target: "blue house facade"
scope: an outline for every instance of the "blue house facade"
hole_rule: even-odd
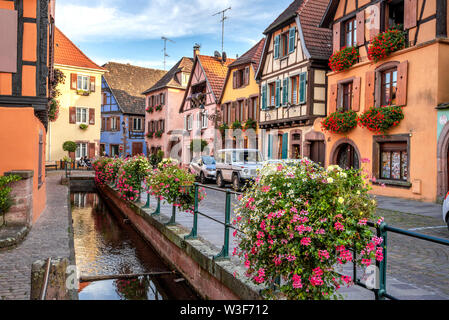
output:
[[[145,97],[141,94],[147,87],[157,82],[165,73],[164,71],[133,66],[126,64],[122,64],[110,62],[103,66],[108,72],[102,77],[102,101],[101,112],[102,116],[101,129],[100,152],[102,155],[123,157],[139,154],[147,155],[147,146],[145,142]]]

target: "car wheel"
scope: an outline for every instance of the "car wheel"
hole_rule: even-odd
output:
[[[203,172],[201,172],[200,175],[199,179],[201,184],[205,184],[206,183],[206,179]]]
[[[235,191],[239,191],[241,187],[240,180],[237,174],[234,174],[232,181],[233,188]]]
[[[224,187],[224,183],[223,178],[221,174],[222,173],[218,173],[216,178],[216,182],[218,187],[222,188]]]

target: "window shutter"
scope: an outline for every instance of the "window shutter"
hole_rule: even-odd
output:
[[[286,105],[288,101],[288,92],[289,94],[288,87],[288,78],[284,78],[283,81],[283,105]]]
[[[267,86],[266,84],[262,86],[262,98],[261,96],[262,101],[261,102],[262,106],[262,110],[266,110],[267,106]]]
[[[338,87],[337,84],[332,84],[330,87],[329,107],[328,114],[329,112],[329,115],[335,112],[336,112],[337,98],[337,91]]]
[[[299,93],[299,103],[305,103],[306,101],[306,73],[304,72],[300,74],[300,78]]]
[[[404,27],[405,29],[409,29],[417,26],[417,0],[404,0]]]
[[[283,135],[282,142],[282,159],[287,159],[288,157],[288,138],[289,134],[288,133],[284,133]]]
[[[371,26],[369,31],[370,35],[370,39],[368,40],[371,40],[379,33],[380,29],[381,20],[380,15],[381,8],[380,6],[381,2],[379,2],[369,7],[370,9],[370,26]]]
[[[272,155],[273,139],[273,135],[269,134],[268,135],[268,154],[267,152],[268,159],[272,159]]]
[[[91,92],[95,92],[95,84],[96,78],[93,76],[91,76],[90,79],[90,90]]]
[[[280,80],[276,80],[276,84],[275,99],[275,106],[278,107],[280,106],[280,86],[281,82]]]
[[[69,107],[69,123],[71,124],[75,124],[76,122],[76,107]]]
[[[111,118],[108,117],[104,119],[105,121],[105,129],[106,131],[110,131],[111,129]]]
[[[234,90],[237,86],[237,80],[236,82],[237,77],[237,73],[235,70],[233,73],[233,88]]]
[[[187,131],[187,116],[184,116],[184,127]]]
[[[340,31],[341,33],[341,24],[340,22],[333,24],[333,53],[340,50],[341,36]]]
[[[397,68],[397,78],[398,76],[397,83],[396,104],[396,105],[401,106],[403,106],[407,104],[407,83],[408,65],[408,61],[403,61],[405,62],[400,63]]]
[[[249,85],[250,71],[249,67],[248,65],[245,69],[245,85]]]
[[[360,109],[360,93],[361,79],[360,77],[356,77],[353,81],[353,93],[352,110],[358,112]]]
[[[77,74],[71,73],[71,88],[72,90],[76,90],[77,88]]]
[[[89,143],[88,157],[91,159],[95,157],[95,152],[96,144],[94,143]]]
[[[295,41],[296,29],[295,27],[291,27],[289,33],[289,48],[288,52],[290,53],[294,52],[295,48]]]
[[[356,25],[357,31],[356,29],[357,46],[361,46],[364,45],[365,39],[365,10],[361,10],[361,11],[357,13],[356,18]]]
[[[275,37],[274,50],[274,58],[277,59],[279,58],[279,47],[280,39],[280,35],[278,35]]]
[[[365,92],[365,107],[364,105],[365,110],[367,110],[375,105],[375,71],[368,71],[365,76],[366,80],[365,87],[366,94]]]
[[[95,125],[95,108],[89,108],[89,124],[91,125]]]

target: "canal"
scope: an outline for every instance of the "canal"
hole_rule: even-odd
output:
[[[200,298],[178,271],[169,267],[149,244],[128,224],[127,220],[113,212],[102,200],[96,192],[90,193],[71,192],[71,198],[76,264],[79,269],[81,277],[90,281],[80,283],[79,294],[79,300],[196,300]],[[122,278],[115,278],[104,280],[104,276],[114,276],[146,273],[162,273],[157,275]]]

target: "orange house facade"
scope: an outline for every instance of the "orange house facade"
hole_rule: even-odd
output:
[[[334,53],[345,47],[355,47],[359,49],[360,57],[356,63],[347,70],[328,73],[328,116],[337,111],[344,112],[355,111],[359,117],[372,107],[390,106],[401,106],[404,117],[397,125],[384,132],[373,132],[360,125],[343,134],[325,131],[327,165],[337,164],[343,167],[363,168],[370,176],[373,188],[372,194],[428,201],[437,201],[448,192],[448,171],[449,125],[447,120],[449,96],[449,42],[447,38],[447,1],[433,0],[408,0],[378,1],[358,0],[339,1],[331,0],[320,26],[331,28],[333,32],[333,49]],[[405,47],[376,62],[368,59],[368,49],[373,38],[380,33],[388,30],[396,24],[405,34]],[[314,125],[316,130],[322,129],[321,120],[317,120]]]
[[[45,157],[46,132],[48,123],[48,119],[49,77],[52,73],[54,18],[54,1],[42,0],[18,1],[2,1],[0,3],[0,50],[1,54],[0,65],[0,149],[0,175],[18,172],[22,177],[21,188],[23,203],[22,207],[27,207],[26,221],[22,221],[29,226],[36,221],[46,206]]]

